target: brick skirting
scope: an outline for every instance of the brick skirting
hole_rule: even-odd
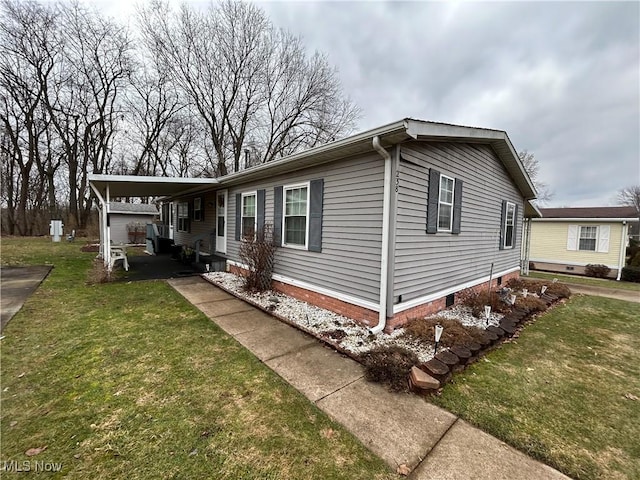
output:
[[[272,289],[313,305],[329,310],[354,320],[369,328],[378,324],[378,312],[325,295],[313,291],[274,280],[272,284]],[[403,325],[411,318],[422,317],[435,314],[446,307],[446,297],[442,297],[430,302],[416,306],[396,314],[392,318],[388,318],[385,330],[387,333]],[[519,270],[501,277],[503,286],[510,278],[519,278]],[[242,276],[243,269],[234,265],[229,265],[229,272]],[[473,290],[488,289],[488,281],[470,288]],[[493,279],[492,286],[497,287],[497,279]]]

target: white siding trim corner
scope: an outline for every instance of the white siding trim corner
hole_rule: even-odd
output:
[[[331,297],[341,301],[365,308],[376,312],[380,312],[380,305],[374,303],[367,300],[356,297],[322,287],[306,282],[298,280],[279,274],[273,274],[272,278],[277,281]],[[247,266],[239,262],[227,259],[227,264],[241,268],[246,269]]]
[[[439,291],[435,293],[416,298],[411,300],[394,305],[393,312],[394,314],[399,313],[404,311],[435,300],[457,292],[489,281],[491,277],[489,275]],[[493,274],[493,279],[521,270],[519,266]]]

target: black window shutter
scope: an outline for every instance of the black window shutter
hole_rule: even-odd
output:
[[[235,240],[240,242],[241,236],[241,223],[242,215],[241,217],[242,211],[242,195],[238,192],[235,197],[236,198],[235,205]]]
[[[427,206],[427,217],[426,234],[433,234],[437,233],[438,215],[439,185],[440,187],[440,172],[432,168],[431,167],[429,175]]]
[[[505,225],[507,206],[507,201],[503,199],[502,204],[501,218],[500,229],[499,248],[500,250],[504,249],[505,237]]]
[[[461,218],[462,196],[462,191],[463,181],[455,178],[454,196],[453,217],[452,234],[459,234],[461,230]]]
[[[282,246],[282,233],[283,211],[283,186],[275,186],[274,189],[274,209],[273,232],[273,236],[274,242],[276,246]]]
[[[323,179],[316,179],[310,181],[310,207],[309,230],[308,250],[314,252],[322,252],[322,227],[323,205]]]
[[[257,191],[257,197],[256,201],[257,203],[256,207],[257,223],[257,230],[259,231],[264,228],[265,222],[265,197],[266,197],[264,188]]]
[[[200,212],[200,220],[203,221],[205,220],[205,197],[203,196],[201,197],[200,198],[200,207],[201,211]]]

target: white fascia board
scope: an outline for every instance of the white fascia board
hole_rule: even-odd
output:
[[[495,273],[491,276],[488,275],[465,283],[461,284],[427,295],[394,305],[393,312],[395,314],[423,304],[428,303],[456,292],[488,282],[490,278],[494,279],[520,270],[519,266],[504,271]]]
[[[554,218],[532,218],[532,222],[569,222],[584,223],[588,222],[609,223],[614,223],[631,222],[638,221],[638,217],[624,218]]]

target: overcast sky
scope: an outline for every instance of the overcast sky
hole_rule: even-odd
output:
[[[407,117],[506,130],[516,149],[532,151],[540,163],[540,177],[556,194],[546,206],[596,206],[613,204],[616,192],[625,185],[640,184],[640,2],[570,2],[562,3],[540,2],[298,2],[282,1],[278,2],[257,2],[267,13],[274,24],[303,37],[310,51],[321,50],[338,69],[345,91],[362,110],[358,132]],[[122,18],[134,12],[126,0],[115,0],[95,3],[108,14]],[[209,3],[190,1],[201,6]]]

